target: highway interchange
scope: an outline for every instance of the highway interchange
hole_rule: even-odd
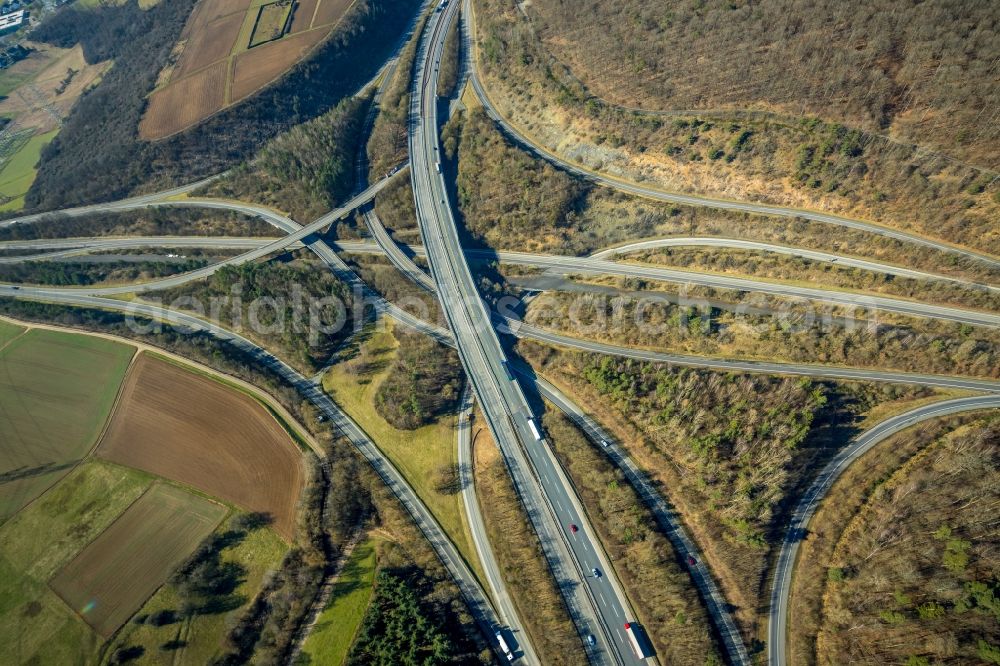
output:
[[[339,208],[304,226],[261,205],[189,197],[207,181],[107,204],[96,204],[58,212],[70,216],[168,206],[232,209],[265,220],[286,234],[275,239],[182,237],[51,239],[0,243],[0,250],[45,250],[42,256],[0,255],[0,263],[61,259],[84,253],[141,247],[245,249],[243,253],[191,272],[136,285],[74,289],[0,285],[0,295],[129,312],[208,333],[250,352],[314,403],[368,459],[412,515],[453,576],[487,637],[499,627],[511,627],[525,663],[540,663],[521,626],[531,618],[518,618],[485,538],[472,483],[463,483],[465,506],[493,599],[487,595],[425,506],[374,443],[322,391],[277,358],[241,336],[193,315],[142,302],[125,302],[104,296],[155,291],[206,277],[223,266],[258,260],[282,250],[307,246],[342,280],[363,290],[377,311],[456,347],[487,422],[500,448],[593,663],[638,663],[620,627],[637,619],[569,480],[547,446],[535,435],[539,422],[517,379],[510,375],[496,328],[550,344],[653,361],[726,370],[908,383],[989,393],[928,405],[887,420],[855,438],[821,472],[795,509],[775,567],[767,646],[770,664],[783,664],[788,596],[798,543],[820,501],[844,469],[885,438],[920,421],[959,412],[1000,407],[1000,383],[989,380],[836,367],[689,356],[597,343],[495,318],[480,297],[468,263],[493,254],[463,250],[440,164],[437,75],[448,25],[456,19],[459,3],[454,1],[431,13],[422,35],[414,71],[409,139],[410,175],[423,245],[407,251],[427,257],[431,275],[418,268],[382,225],[370,202],[406,165],[361,191]],[[509,252],[494,253],[500,261],[538,267],[564,275],[612,275],[758,292],[848,306],[865,305],[910,316],[935,318],[992,327],[1000,324],[997,314],[893,298],[675,270],[609,260],[620,254],[663,247],[696,246],[767,251],[917,279],[962,281],[954,278],[818,251],[725,238],[671,238],[640,241],[582,258]],[[519,145],[574,175],[644,197],[843,225],[966,256],[997,268],[1000,263],[995,257],[869,223],[820,213],[670,193],[585,171],[532,141],[498,114],[477,76],[474,56],[469,69],[474,89],[499,127]],[[595,443],[608,444],[606,452],[640,494],[680,553],[698,553],[682,523],[617,442],[564,393],[516,362],[513,366],[522,380],[568,415]],[[403,275],[439,297],[449,330],[423,322],[372,292],[336,252],[383,252]],[[709,570],[699,557],[690,571],[732,663],[749,663],[748,652]],[[360,208],[375,243],[340,241],[331,247],[316,235],[333,222]],[[472,399],[465,399],[457,433],[460,464],[468,464],[468,416]],[[35,214],[0,222],[0,228],[41,221],[51,214]],[[966,283],[971,288],[997,290],[997,286]],[[381,72],[391,75],[394,59]],[[580,526],[580,532],[569,533],[569,524]],[[596,635],[593,647],[585,640]]]

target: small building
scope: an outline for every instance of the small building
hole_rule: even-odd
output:
[[[18,11],[13,11],[8,14],[0,16],[0,34],[16,30],[24,23],[25,15],[25,10],[20,10]]]

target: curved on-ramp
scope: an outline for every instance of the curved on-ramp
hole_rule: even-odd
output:
[[[973,410],[1000,408],[1000,395],[991,395],[955,399],[923,406],[885,420],[854,438],[851,443],[827,464],[793,510],[776,565],[772,586],[769,620],[768,663],[772,666],[784,666],[788,663],[786,655],[788,605],[794,566],[799,544],[806,534],[809,522],[822,500],[840,475],[851,465],[878,443],[911,426],[930,419]]]

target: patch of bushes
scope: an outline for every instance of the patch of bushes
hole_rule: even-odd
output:
[[[376,393],[375,404],[380,415],[397,429],[412,430],[430,423],[453,407],[460,396],[461,382],[461,368],[456,351],[421,334],[394,329],[393,334],[400,343],[391,369]]]

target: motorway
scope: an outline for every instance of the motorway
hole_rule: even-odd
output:
[[[364,456],[407,510],[417,526],[425,536],[456,583],[468,605],[473,616],[482,629],[486,638],[492,636],[493,628],[502,623],[476,578],[444,531],[403,476],[360,427],[345,413],[317,386],[275,356],[240,335],[192,315],[146,303],[130,302],[92,296],[66,293],[60,295],[44,297],[45,301],[76,306],[109,310],[168,323],[174,326],[204,332],[245,352],[296,389],[300,394],[317,408]]]
[[[559,389],[542,377],[536,376],[531,369],[519,364],[514,367],[517,373],[532,380],[540,394],[550,401],[573,421],[587,436],[625,475],[631,485],[650,510],[672,544],[679,558],[683,560],[689,555],[695,558],[695,565],[684,564],[705,604],[708,613],[723,642],[730,664],[749,664],[750,660],[741,636],[728,608],[728,603],[716,584],[697,545],[687,534],[680,519],[656,490],[624,449],[593,419]]]
[[[699,549],[687,535],[680,521],[638,468],[625,450],[614,445],[614,440],[572,400],[543,378],[536,375],[521,363],[512,363],[511,368],[524,379],[533,383],[535,389],[567,415],[625,474],[637,493],[650,509],[679,553],[696,557],[696,565],[688,568],[706,606],[707,611],[722,639],[731,664],[748,664],[749,660],[744,644],[722,594],[704,563]],[[404,274],[426,276],[390,237],[375,213],[367,222],[380,249],[388,255],[394,266]],[[463,453],[460,431],[459,465],[461,469],[464,459],[470,459],[469,453]],[[468,415],[464,408],[458,428],[468,428]],[[430,291],[435,291],[434,285],[415,280]],[[474,497],[473,486],[469,483],[467,492]],[[466,499],[467,511],[470,500]]]
[[[580,350],[657,362],[727,371],[808,376],[833,379],[902,383],[977,391],[996,391],[999,383],[993,380],[902,372],[883,372],[867,369],[814,364],[771,362],[695,356],[628,347],[578,338],[550,331],[523,322],[507,321],[508,327],[517,336]],[[149,237],[124,239],[59,239],[0,243],[0,249],[26,249],[85,248],[89,250],[129,247],[178,247],[253,248],[272,243],[272,239],[243,238]],[[452,344],[449,332],[417,319],[376,295],[350,270],[323,241],[313,241],[310,245],[348,284],[365,289],[366,296],[376,308],[387,313],[412,328],[431,335],[445,344]],[[382,230],[385,238],[378,246],[366,241],[336,241],[333,248],[348,252],[382,252],[385,247],[396,248],[397,261],[408,268],[403,274],[418,273],[425,276]],[[41,298],[68,293],[100,295],[102,289],[24,286],[16,290],[10,285],[0,285],[0,293],[31,295]],[[284,217],[281,228],[286,230],[300,226]],[[137,286],[113,287],[117,293],[136,291]],[[31,257],[22,256],[5,258],[9,261],[27,260]],[[410,247],[415,254],[423,254],[423,247]],[[486,254],[469,251],[470,256]],[[500,258],[505,259],[506,253],[500,253]]]
[[[495,258],[504,263],[541,268],[564,275],[615,276],[739,291],[750,291],[784,298],[803,299],[849,308],[862,308],[869,312],[885,311],[907,316],[929,318],[987,327],[1000,327],[1000,314],[958,307],[931,304],[879,295],[800,286],[756,279],[710,274],[641,264],[621,263],[598,258],[483,250],[468,250],[464,253],[471,259],[491,260]],[[206,239],[197,241],[184,237],[183,243],[205,247],[233,247],[258,245],[245,253],[196,270],[139,284],[81,288],[85,293],[100,295],[145,292],[177,286],[189,281],[209,276],[223,266],[240,264],[293,245],[329,223],[330,214],[304,227],[273,211],[227,202],[210,202],[216,207],[250,212],[257,208],[261,217],[279,228],[296,230],[283,238],[262,240]],[[407,258],[389,236],[371,210],[366,218],[379,247],[406,276],[429,289],[429,278]],[[0,244],[0,249],[53,248],[70,243],[71,239],[61,239],[46,245],[41,241],[24,241]],[[383,179],[335,212],[340,217],[368,201],[373,189],[387,181]],[[76,239],[77,248],[84,242],[100,250],[116,247],[114,239]],[[344,241],[336,243],[342,250],[369,252],[375,248],[363,242]],[[45,259],[45,255],[0,258],[0,263]],[[122,239],[117,247],[149,246],[135,239]],[[410,247],[413,254],[426,254],[426,248]],[[185,203],[192,206],[204,203],[196,200]],[[76,253],[66,249],[59,257]],[[164,245],[177,244],[173,239]]]
[[[533,436],[534,416],[516,380],[509,379],[503,365],[506,359],[464,257],[440,167],[437,114],[437,72],[449,22],[455,19],[459,3],[453,2],[430,16],[415,61],[414,87],[411,97],[409,143],[411,178],[418,221],[437,290],[464,367],[476,393],[490,429],[501,450],[541,542],[546,558],[581,635],[597,635],[596,647],[589,652],[591,659],[600,663],[641,663],[632,653],[623,629],[624,623],[635,619],[604,553],[598,545],[584,513],[563,472],[543,441]],[[568,537],[570,523],[578,525],[581,531]],[[604,572],[602,577],[587,574],[592,569]]]
[[[286,235],[278,239],[266,242],[241,254],[186,273],[133,285],[124,285],[109,287],[85,288],[78,291],[94,295],[109,295],[146,292],[179,286],[189,281],[208,277],[226,266],[237,266],[285,249],[321,231],[331,223],[348,215],[360,206],[371,201],[401,169],[367,188],[340,207],[304,226],[282,215],[262,207],[222,201],[202,200],[160,201],[144,202],[136,207],[169,206],[195,206],[238,210],[259,215],[270,223],[286,231]]]
[[[498,565],[485,528],[485,524],[478,501],[474,477],[471,426],[474,402],[472,393],[467,386],[462,395],[456,433],[457,459],[462,498],[466,515],[476,550],[483,565],[489,587],[502,616],[506,618],[518,618],[516,608],[507,590],[506,585]],[[508,635],[513,632],[516,642],[513,646],[508,639],[508,644],[516,655],[531,664],[542,664],[534,650],[527,632],[517,630],[518,625],[507,621]]]
[[[778,217],[797,218],[860,230],[970,258],[995,268],[1000,268],[1000,258],[919,235],[893,229],[878,224],[810,210],[670,192],[655,187],[638,184],[584,168],[564,158],[545,146],[537,142],[505,118],[498,110],[479,79],[477,50],[474,37],[472,37],[471,74],[470,79],[476,94],[489,116],[507,138],[524,150],[562,170],[590,182],[634,195],[657,201],[744,212]],[[464,0],[464,17],[475,17],[469,0]],[[474,36],[475,28],[468,30]]]
[[[645,250],[675,247],[706,247],[757,251],[797,257],[819,262],[836,264],[884,274],[921,280],[932,280],[953,282],[966,286],[987,290],[1000,291],[1000,287],[978,283],[963,279],[935,274],[848,256],[763,242],[721,237],[668,237],[632,242],[605,249],[589,255],[595,259],[608,259],[616,256]]]
[[[457,460],[462,497],[470,532],[494,601],[497,606],[500,621],[491,628],[503,634],[511,657],[516,657],[531,665],[541,665],[530,638],[511,598],[488,538],[478,502],[472,467],[472,448],[470,420],[472,408],[472,394],[466,385],[463,395],[456,431]],[[384,69],[383,76],[376,90],[361,133],[363,139],[370,136],[386,86],[391,84],[399,60],[395,57]],[[355,190],[358,194],[367,187],[369,178],[367,140],[362,140],[355,159]],[[450,334],[428,324],[421,329],[417,321],[406,321],[410,326],[429,334],[440,342],[453,344]],[[361,206],[361,212],[369,227],[375,225],[388,237],[374,210],[374,200]],[[378,302],[377,308],[400,321],[399,314],[405,314],[374,293],[369,293],[367,297],[370,301],[374,295]],[[425,285],[432,284],[429,277],[410,262],[414,273],[407,276]],[[350,275],[356,280],[355,288],[370,292],[368,286],[351,271]],[[423,14],[432,2],[427,0],[422,7],[419,15]],[[487,632],[485,638],[493,645],[494,633]]]
[[[194,206],[237,210],[264,218],[289,235],[274,239],[68,239],[3,243],[0,249],[55,249],[49,259],[100,249],[124,247],[228,247],[248,252],[200,270],[135,286],[71,289],[0,286],[0,295],[130,311],[203,330],[252,351],[317,405],[358,447],[410,511],[458,583],[487,636],[510,617],[509,600],[489,581],[501,612],[497,614],[443,533],[398,473],[358,428],[321,392],[281,362],[239,336],[187,315],[144,304],[97,298],[101,294],[131,293],[170,287],[209,275],[220,267],[251,261],[282,249],[309,246],[348,284],[365,285],[329,247],[312,235],[360,206],[377,245],[402,272],[426,289],[436,288],[455,336],[411,316],[365,289],[376,309],[458,348],[489,422],[542,541],[546,555],[578,626],[601,636],[593,661],[634,663],[620,628],[630,609],[606,559],[561,468],[543,443],[536,442],[527,421],[532,412],[517,383],[506,378],[505,358],[461,250],[443,179],[435,168],[438,158],[436,74],[447,23],[454,18],[457,1],[429,20],[412,98],[410,143],[414,194],[434,279],[416,267],[388,235],[369,204],[388,178],[367,189],[343,206],[304,227],[266,208],[249,204],[202,199],[170,199],[197,189],[212,179],[117,202],[24,216],[0,222],[0,228],[34,222],[52,215],[74,216],[161,206]],[[468,251],[469,258],[492,258],[566,274],[616,275],[774,294],[989,326],[1000,324],[998,315],[896,299],[607,261],[605,257],[637,250],[686,245],[736,248],[774,252],[912,278],[948,280],[994,291],[998,288],[833,254],[749,241],[709,238],[676,238],[645,241],[603,251],[588,258]],[[962,411],[1000,407],[1000,395],[990,395],[932,404],[886,421],[859,436],[826,467],[799,504],[779,556],[772,596],[769,654],[770,664],[785,664],[785,620],[790,583],[798,542],[819,502],[846,467],[887,436],[922,420]],[[515,334],[558,345],[652,361],[725,370],[906,383],[1000,393],[1000,381],[823,366],[707,358],[640,350],[571,338],[521,324]],[[475,90],[502,131],[527,150],[587,180],[651,199],[787,217],[796,217],[853,228],[971,258],[1000,268],[995,257],[862,221],[808,211],[665,192],[581,169],[524,136],[498,114],[476,77],[474,56],[472,78]],[[606,451],[653,508],[679,552],[697,552],[670,509],[654,491],[646,498],[643,475],[614,444]],[[732,662],[747,660],[722,599],[701,559],[691,572],[719,628]],[[612,442],[593,420],[543,379],[535,379],[539,391],[567,413],[592,439]],[[371,251],[371,244],[345,242],[334,245],[342,250]],[[607,576],[599,581],[586,576],[590,563],[598,563]],[[569,520],[581,526],[581,538],[570,539],[564,529]],[[40,257],[0,257],[2,264]],[[526,662],[534,658],[530,645],[523,645]]]
[[[854,462],[860,458],[875,445],[896,433],[928,419],[974,410],[1000,408],[1000,396],[992,395],[955,399],[924,406],[886,420],[857,436],[826,465],[793,510],[776,565],[772,586],[769,621],[768,662],[770,666],[784,666],[789,663],[786,654],[788,605],[794,566],[799,544],[806,536],[809,522],[821,502],[839,476]]]
[[[909,384],[941,388],[995,393],[1000,391],[1000,381],[952,376],[902,372],[885,372],[872,369],[853,368],[828,365],[757,361],[696,356],[640,349],[582,339],[548,331],[526,323],[510,320],[504,320],[505,327],[518,337],[589,352],[681,366],[696,367],[733,372],[746,372],[777,375],[804,376],[853,381],[868,381]]]

